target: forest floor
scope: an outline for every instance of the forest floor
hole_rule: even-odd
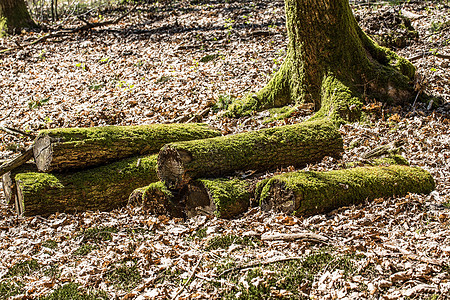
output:
[[[76,294],[82,299],[441,299],[450,299],[450,60],[444,56],[450,56],[450,7],[448,3],[424,1],[397,5],[353,5],[354,12],[362,28],[406,58],[413,58],[424,92],[442,98],[440,103],[419,103],[404,107],[386,107],[374,101],[369,107],[378,111],[378,118],[364,123],[350,124],[340,127],[346,150],[340,160],[328,158],[305,169],[325,170],[338,168],[346,162],[357,161],[363,152],[396,139],[405,139],[404,155],[413,166],[419,166],[429,171],[436,181],[436,190],[429,195],[410,195],[401,198],[381,199],[362,205],[342,208],[326,214],[300,218],[252,209],[238,219],[226,220],[203,216],[185,220],[144,214],[139,208],[128,207],[110,212],[89,212],[72,215],[58,214],[48,217],[16,217],[6,205],[0,194],[0,299],[73,299]],[[0,125],[35,133],[41,128],[142,124],[184,122],[190,119],[211,124],[226,134],[301,122],[311,114],[309,106],[298,106],[293,116],[283,116],[284,110],[276,109],[237,119],[223,118],[223,112],[232,100],[262,87],[282,63],[287,43],[283,1],[258,0],[253,2],[163,2],[141,5],[119,23],[82,32],[58,37],[30,46],[25,46],[43,33],[25,33],[0,40],[0,48],[23,47],[0,55]],[[261,241],[266,234],[313,232],[330,238],[327,244],[302,241]],[[9,158],[32,142],[28,139],[1,133],[0,159]],[[131,7],[119,9],[98,8],[90,11],[82,17],[92,23],[114,18]],[[69,17],[62,21],[48,25],[53,31],[84,25],[78,18]],[[408,31],[400,16],[408,17],[417,34]],[[202,117],[197,114],[208,107],[208,113]]]

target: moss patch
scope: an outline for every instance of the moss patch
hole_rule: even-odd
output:
[[[205,250],[227,249],[232,245],[234,244],[246,246],[251,247],[255,247],[259,245],[261,245],[261,241],[255,238],[251,237],[242,237],[234,235],[220,235],[222,236],[217,236],[208,241],[207,246],[206,244]]]
[[[11,297],[19,294],[22,293],[23,289],[23,284],[19,282],[9,281],[4,281],[0,283],[0,298],[3,299],[7,299]]]
[[[40,269],[40,267],[39,263],[35,260],[28,260],[21,262],[17,263],[11,267],[3,277],[6,278],[18,276],[27,276]]]
[[[45,296],[38,299],[41,300],[101,300],[105,300],[109,299],[107,293],[103,291],[87,291],[83,289],[80,289],[78,284],[71,282],[66,284],[59,287],[52,292]]]
[[[126,290],[129,290],[135,287],[141,280],[141,276],[138,268],[135,262],[131,261],[126,261],[128,262],[124,262],[114,265],[108,272],[107,278],[110,282],[116,286]]]

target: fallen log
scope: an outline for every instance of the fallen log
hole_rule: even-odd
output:
[[[232,218],[244,212],[249,208],[251,195],[249,183],[243,180],[237,179],[229,179],[219,178],[217,179],[198,179],[193,181],[188,184],[183,196],[185,207],[187,217],[192,217],[201,214],[214,215],[221,218]]]
[[[428,172],[419,168],[400,165],[394,165],[386,167],[362,167],[324,172],[308,171],[291,172],[275,176],[258,184],[256,190],[256,196],[260,203],[262,210],[266,211],[271,210],[297,215],[308,215],[328,212],[339,207],[353,205],[378,198],[397,196],[403,196],[409,193],[430,193],[435,187],[434,180]]]
[[[24,210],[24,215],[40,215],[47,216],[56,212],[66,212],[71,213],[92,210],[108,211],[126,204],[130,193],[137,188],[158,181],[156,173],[156,167],[157,155],[138,158],[130,158],[107,165],[72,173],[60,173],[56,174],[42,173],[21,173],[14,176],[17,183],[17,196]]]
[[[343,141],[338,131],[333,124],[321,121],[307,122],[226,136],[193,141],[173,143],[166,145],[160,150],[158,158],[158,177],[171,189],[180,189],[192,179],[214,177],[229,174],[239,170],[267,170],[273,168],[285,166],[294,166],[299,167],[310,163],[319,161],[326,156],[338,157],[343,150]]]
[[[133,206],[138,206],[142,207],[145,212],[150,213],[156,215],[170,215],[174,217],[182,217],[184,212],[182,207],[177,200],[172,192],[160,181],[149,184],[150,185],[136,189],[129,195],[128,205]]]
[[[60,171],[68,169],[76,169],[105,164],[109,162],[132,156],[157,153],[163,145],[172,142],[209,138],[221,135],[219,131],[210,128],[204,124],[158,124],[156,125],[95,127],[91,128],[64,128],[45,130],[41,131],[35,141],[33,148],[34,157],[38,170],[43,172]]]
[[[2,179],[3,189],[6,202],[10,207],[15,209],[16,212],[19,216],[23,211],[23,207],[21,207],[19,199],[16,196],[17,193],[16,188],[16,184],[15,177],[18,173],[37,172],[37,169],[34,163],[29,162],[24,164],[5,174],[3,174]]]
[[[0,175],[3,175],[19,167],[24,164],[32,158],[33,158],[33,150],[31,147],[13,159],[9,160],[5,162],[0,165]]]

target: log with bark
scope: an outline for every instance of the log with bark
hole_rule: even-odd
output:
[[[35,141],[33,149],[35,161],[39,171],[47,172],[96,166],[128,157],[153,153],[157,153],[163,145],[176,141],[183,141],[215,137],[222,134],[218,131],[210,128],[204,124],[160,124],[156,125],[126,126],[114,126],[87,128],[65,128],[45,130],[41,131]]]
[[[183,201],[185,204],[185,208],[187,217],[191,217],[202,214],[210,215],[214,215],[221,218],[232,218],[246,211],[249,207],[252,194],[250,191],[250,184],[246,181],[235,178],[231,179],[220,178],[216,179],[198,179],[191,182],[187,185],[186,189],[183,193]]]
[[[23,207],[21,207],[21,203],[16,195],[17,194],[15,176],[20,173],[37,172],[37,169],[34,163],[28,162],[2,175],[2,181],[4,194],[7,205],[15,209],[16,212],[19,216],[23,211]]]
[[[130,193],[135,189],[157,181],[156,169],[157,155],[131,158],[126,159],[106,165],[77,172],[52,174],[46,173],[20,173],[15,176],[17,184],[17,196],[24,209],[24,215],[42,215],[46,216],[56,212],[67,212],[71,213],[92,210],[108,211],[126,205]]]
[[[214,177],[229,174],[239,170],[265,170],[285,166],[294,166],[299,167],[311,163],[319,161],[326,156],[338,157],[343,151],[343,142],[340,134],[334,125],[321,120],[313,122],[306,122],[299,124],[283,126],[221,137],[192,141],[173,143],[164,146],[159,153],[158,160],[158,177],[171,189],[180,189],[192,179]]]
[[[256,190],[256,196],[263,210],[272,210],[297,215],[307,215],[328,212],[339,207],[353,205],[378,198],[397,196],[404,196],[408,193],[429,193],[436,187],[431,175],[423,169],[401,165],[393,165],[386,167],[362,167],[324,172],[308,171],[292,172],[278,175],[258,183]]]

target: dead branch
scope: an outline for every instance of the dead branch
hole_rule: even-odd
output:
[[[67,30],[62,30],[44,35],[40,37],[33,41],[23,45],[20,45],[6,49],[0,50],[0,54],[24,48],[47,40],[51,38],[58,37],[80,32],[92,29],[97,27],[101,27],[115,24],[117,23],[127,16],[137,8],[137,4],[127,12],[113,20],[95,23],[90,23],[85,20],[85,25],[73,29]]]
[[[172,299],[172,300],[176,300],[181,293],[191,281],[195,274],[203,258],[203,254],[202,254],[194,268],[190,276],[187,280]]]
[[[21,130],[8,127],[4,126],[0,126],[0,130],[5,132],[9,134],[17,136],[17,135],[21,135],[33,138],[35,138],[36,137],[32,134],[27,133]]]
[[[27,150],[20,155],[15,158],[8,161],[0,165],[0,176],[7,173],[12,170],[22,165],[32,158],[33,156],[33,147],[29,147]]]
[[[329,238],[324,236],[312,233],[295,233],[293,234],[283,234],[263,235],[261,238],[262,241],[274,241],[278,240],[289,241],[293,241],[297,240],[328,244],[329,240]]]
[[[450,55],[438,54],[440,53],[425,52],[427,53],[418,54],[407,59],[411,62],[418,60],[418,59],[433,55],[439,58],[444,59],[450,59]]]

